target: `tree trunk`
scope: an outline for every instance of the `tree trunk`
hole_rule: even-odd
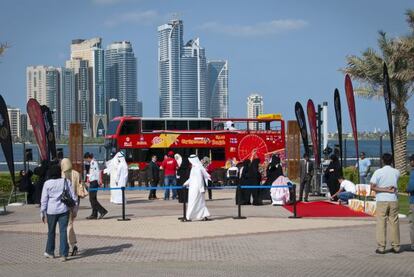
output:
[[[394,147],[395,155],[394,159],[395,163],[395,168],[399,170],[402,176],[407,174],[407,129],[409,121],[409,115],[406,108],[403,106],[401,107],[395,107],[393,112],[394,116]]]

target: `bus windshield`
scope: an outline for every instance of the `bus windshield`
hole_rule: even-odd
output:
[[[117,128],[120,122],[119,120],[112,120],[114,121],[110,121],[108,126],[107,135],[114,135],[116,134]]]

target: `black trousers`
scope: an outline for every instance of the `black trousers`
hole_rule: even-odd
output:
[[[311,179],[305,178],[304,179],[301,183],[300,185],[299,200],[300,201],[302,201],[303,197],[303,193],[305,190],[305,194],[304,199],[306,202],[308,199],[308,195],[309,195]]]
[[[92,209],[92,213],[91,216],[96,217],[98,216],[98,212],[101,214],[105,213],[108,211],[98,202],[97,197],[97,191],[90,191],[89,194],[89,198]],[[98,188],[99,186],[97,181],[92,181],[90,184],[90,188]]]
[[[251,193],[253,200],[253,205],[260,205],[264,204],[262,202],[261,193],[261,189],[251,189]]]
[[[156,189],[151,189],[149,193],[149,194],[148,198],[151,199],[155,199],[156,197]],[[152,181],[148,182],[149,186],[154,187],[156,187],[158,183],[158,181],[153,181],[151,182]]]

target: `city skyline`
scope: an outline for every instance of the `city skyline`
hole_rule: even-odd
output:
[[[213,8],[217,1],[205,6],[201,12],[186,1],[178,3],[168,3],[157,1],[119,1],[113,4],[103,4],[98,1],[48,2],[48,9],[44,9],[44,5],[27,1],[24,10],[19,9],[19,5],[11,1],[5,1],[0,20],[3,26],[8,26],[7,22],[16,22],[13,28],[5,29],[0,40],[10,43],[11,48],[7,50],[0,64],[0,91],[8,104],[25,109],[24,68],[31,64],[63,65],[69,58],[68,45],[73,38],[102,37],[106,44],[112,41],[129,40],[135,47],[135,53],[139,60],[138,68],[145,68],[138,74],[138,90],[146,108],[143,116],[155,116],[159,114],[157,94],[157,74],[156,49],[157,41],[156,28],[171,18],[172,13],[178,11],[186,26],[186,37],[201,37],[204,48],[208,49],[208,57],[225,58],[231,61],[231,89],[229,115],[235,117],[245,115],[244,100],[252,91],[260,91],[266,100],[265,113],[281,112],[285,119],[294,119],[293,107],[296,100],[304,104],[309,97],[316,103],[329,102],[329,118],[333,118],[333,91],[336,86],[344,97],[343,74],[337,70],[344,66],[346,55],[357,54],[369,47],[376,49],[377,31],[384,30],[391,36],[404,35],[408,30],[404,15],[405,10],[411,6],[409,1],[400,1],[391,5],[383,5],[384,1],[373,1],[338,3],[281,3],[238,3],[240,12],[236,14],[229,13],[236,2],[229,1],[220,5],[220,9]],[[372,101],[356,98],[359,129],[364,130],[376,128],[386,129],[385,107],[383,101]],[[79,11],[76,22],[65,16],[66,11]],[[348,115],[343,110],[345,132],[350,129]],[[368,112],[372,110],[384,111],[384,117]],[[32,13],[36,13],[42,20],[33,20]],[[335,125],[331,120],[329,130],[335,130]],[[414,103],[412,98],[406,106],[411,107]],[[414,130],[412,120],[408,130]],[[29,24],[34,28],[24,29]],[[410,108],[410,117],[414,116]],[[209,16],[214,10],[214,17]]]

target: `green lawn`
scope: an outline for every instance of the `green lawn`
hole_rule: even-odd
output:
[[[399,194],[399,212],[402,214],[408,215],[409,211],[409,198],[407,194]]]

